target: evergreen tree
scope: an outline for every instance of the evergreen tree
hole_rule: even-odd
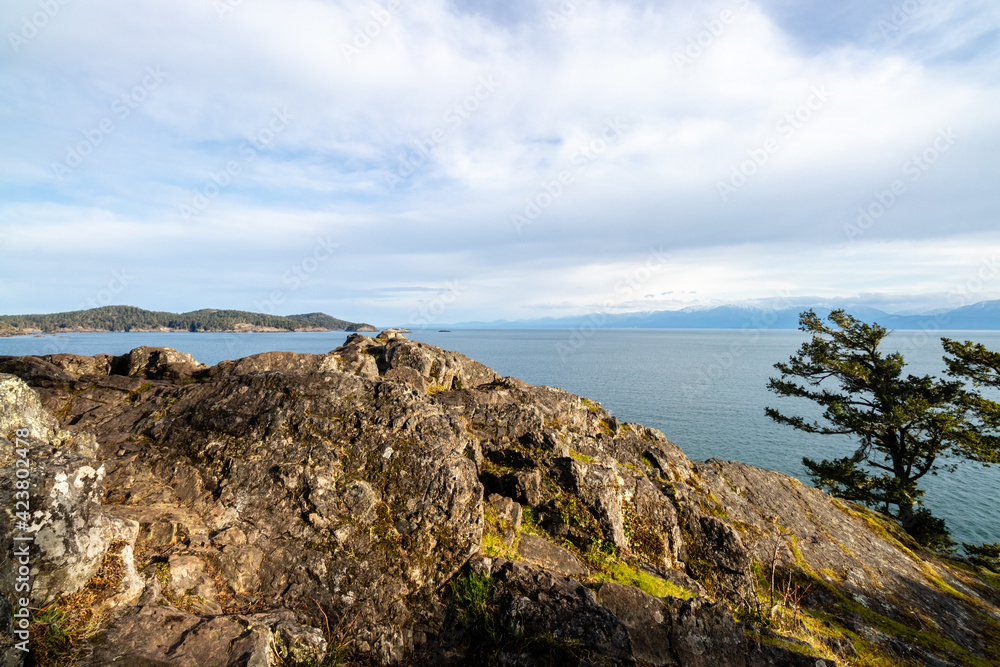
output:
[[[878,348],[890,332],[876,324],[866,324],[838,309],[830,314],[827,324],[811,310],[800,315],[800,330],[814,334],[787,363],[774,364],[782,377],[770,379],[768,388],[779,395],[806,398],[824,408],[821,419],[811,421],[767,408],[765,413],[774,420],[805,432],[850,436],[857,446],[849,456],[817,462],[807,457],[802,461],[814,483],[835,495],[865,504],[897,518],[907,531],[922,543],[945,551],[954,547],[944,523],[918,504],[923,492],[917,484],[926,475],[956,468],[954,463],[943,464],[938,461],[943,455],[987,463],[998,460],[998,450],[976,431],[970,419],[973,404],[962,380],[944,380],[928,376],[903,375],[905,361],[900,353],[885,354]]]
[[[988,569],[996,573],[1000,574],[1000,543],[995,543],[989,544],[975,545],[963,542],[963,546],[969,555],[969,560],[974,564]]]
[[[1000,353],[988,350],[985,346],[968,341],[959,342],[946,338],[941,338],[946,355],[944,359],[947,365],[949,375],[970,382],[975,389],[982,387],[1000,390]],[[999,443],[996,434],[1000,427],[1000,403],[982,396],[978,391],[973,390],[966,392],[966,400],[974,416],[978,421],[984,453],[988,455],[989,451],[996,451]]]

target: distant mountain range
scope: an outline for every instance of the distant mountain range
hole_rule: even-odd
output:
[[[683,329],[798,329],[799,313],[809,310],[808,306],[768,309],[752,306],[721,306],[701,309],[691,308],[675,311],[657,311],[611,314],[594,314],[557,318],[546,318],[511,321],[499,320],[488,322],[462,322],[448,325],[457,328],[648,328]],[[892,314],[875,308],[860,306],[846,309],[850,314],[869,323],[874,322],[891,329],[990,330],[1000,330],[1000,300],[979,303],[942,312],[923,314]],[[832,311],[830,307],[813,307],[816,313],[824,317]]]
[[[183,331],[196,332],[285,331],[377,331],[371,324],[350,322],[321,313],[314,313],[286,316],[278,316],[234,310],[204,309],[180,314],[167,312],[149,311],[130,306],[106,306],[93,309],[51,314],[0,316],[0,334],[11,335],[35,331],[46,333],[73,332]]]

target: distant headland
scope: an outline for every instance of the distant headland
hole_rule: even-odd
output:
[[[370,324],[350,322],[322,313],[313,313],[285,316],[272,315],[235,310],[204,309],[185,313],[150,311],[130,306],[106,306],[92,309],[60,313],[0,316],[0,336],[20,335],[34,333],[109,332],[283,332],[328,331],[373,332],[378,330]]]

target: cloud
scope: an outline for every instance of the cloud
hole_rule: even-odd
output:
[[[419,291],[459,278],[472,286],[454,306],[472,319],[496,311],[511,316],[550,304],[580,308],[610,299],[604,280],[659,246],[694,264],[664,275],[615,307],[650,307],[659,291],[696,292],[665,304],[763,297],[788,288],[803,293],[946,293],[958,274],[977,267],[968,238],[994,248],[998,142],[996,47],[987,37],[1000,26],[1000,10],[989,2],[899,3],[895,6],[722,0],[710,4],[577,2],[383,2],[293,0],[286,2],[67,3],[28,41],[12,44],[39,7],[34,1],[7,2],[0,17],[8,37],[0,71],[0,231],[9,237],[0,251],[21,253],[11,267],[33,265],[53,278],[32,287],[5,275],[22,289],[5,310],[66,308],[75,275],[92,275],[96,283],[143,251],[145,276],[128,295],[134,302],[249,307],[321,238],[336,238],[341,255],[287,298],[289,311],[307,303],[348,318],[406,318]],[[905,186],[860,235],[849,228],[899,181]],[[957,138],[922,167],[942,130]],[[943,262],[935,252],[953,246],[964,265]],[[770,262],[760,267],[738,256],[749,247]],[[889,247],[926,262],[919,267],[893,259]],[[55,166],[87,150],[68,174]],[[276,113],[288,117],[280,132],[272,129]],[[149,68],[164,75],[150,87]]]

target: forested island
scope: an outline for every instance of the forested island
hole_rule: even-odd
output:
[[[361,332],[378,330],[370,324],[350,322],[322,313],[281,316],[235,310],[204,309],[180,314],[160,311],[149,311],[130,306],[105,306],[92,309],[60,313],[0,316],[0,335],[20,335],[30,333],[181,331],[196,332],[340,331]]]

